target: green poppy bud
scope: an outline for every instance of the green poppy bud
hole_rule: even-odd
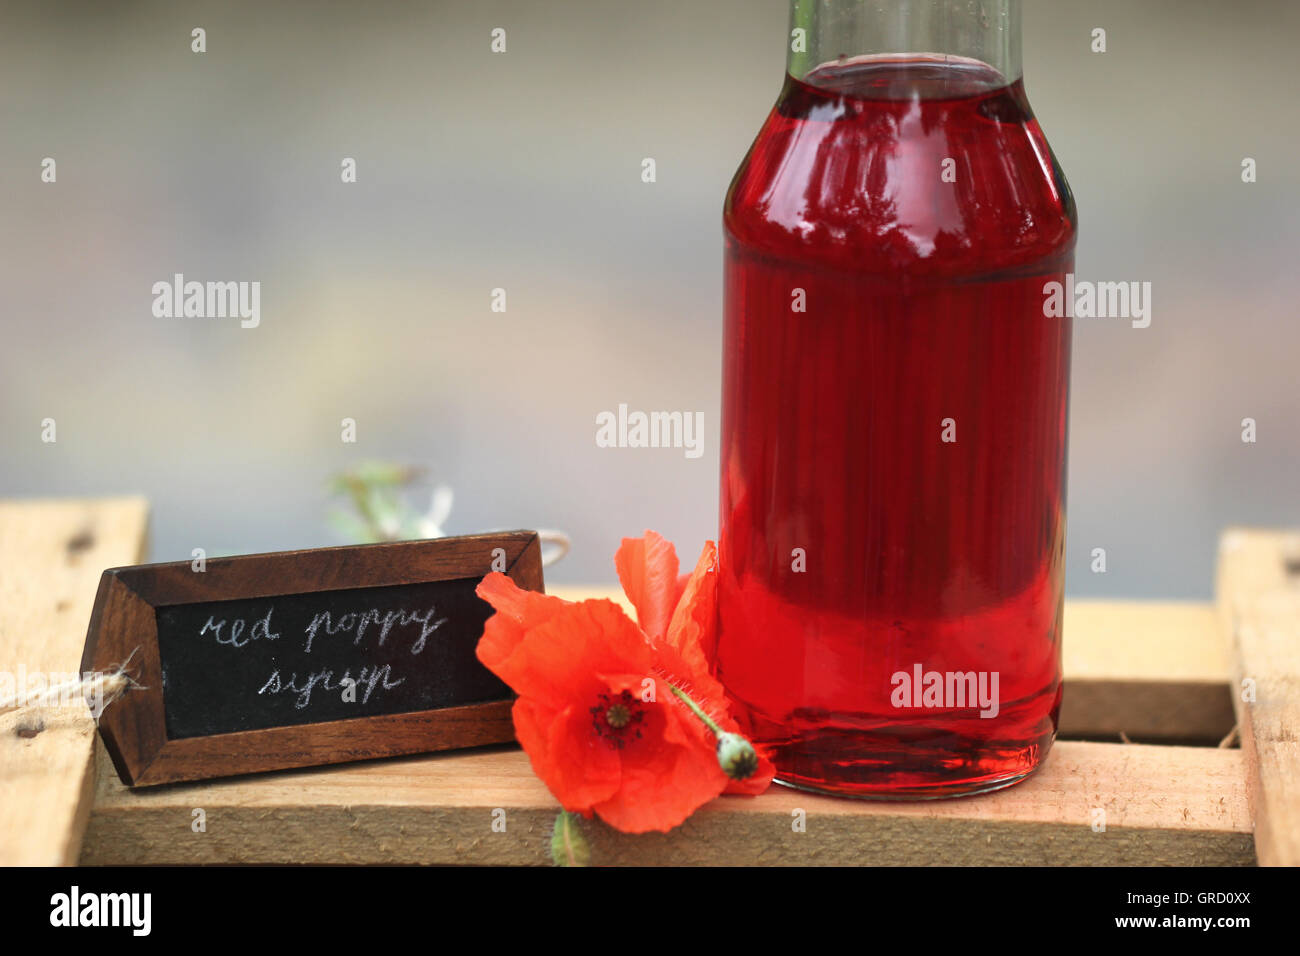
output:
[[[725,732],[717,735],[716,751],[720,766],[730,779],[743,780],[753,775],[758,770],[758,756],[751,742],[740,734]]]

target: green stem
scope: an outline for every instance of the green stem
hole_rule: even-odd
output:
[[[580,829],[579,818],[577,814],[561,810],[556,818],[553,829],[551,843],[552,862],[558,867],[586,867],[590,861],[590,848]]]
[[[720,737],[724,732],[720,726],[687,694],[683,690],[669,683],[669,688],[715,735]]]

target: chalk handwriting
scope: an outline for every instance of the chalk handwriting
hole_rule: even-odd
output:
[[[409,611],[403,608],[385,612],[371,610],[360,613],[346,613],[335,622],[328,611],[317,613],[306,629],[306,652],[310,653],[315,639],[320,632],[329,635],[342,633],[352,635],[354,645],[360,645],[367,631],[373,624],[376,628],[378,646],[383,646],[393,628],[417,623],[421,625],[420,636],[411,644],[410,653],[417,656],[424,648],[428,637],[446,622],[446,618],[434,619],[435,608],[431,606],[426,611]]]
[[[212,631],[217,642],[235,647],[242,647],[254,640],[277,640],[281,634],[271,631],[271,619],[274,608],[268,608],[265,616],[257,620],[245,637],[246,621],[241,618],[231,620],[229,629],[225,631],[226,619],[218,621],[211,614],[199,632],[200,638]]]
[[[297,673],[291,673],[286,680],[277,668],[258,692],[259,695],[270,694],[288,694],[295,695],[294,709],[305,709],[310,703],[313,691],[316,687],[329,692],[340,690],[346,682],[353,680],[348,669],[336,680],[332,670],[324,669],[308,673],[300,680]],[[405,682],[405,678],[393,679],[390,664],[377,667],[363,666],[355,680],[356,688],[361,691],[360,703],[367,703],[375,690],[389,690]]]

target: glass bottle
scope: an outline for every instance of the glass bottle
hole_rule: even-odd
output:
[[[1021,78],[1019,0],[795,0],[785,86],[732,183],[725,202],[725,309],[720,538],[721,600],[717,668],[752,737],[772,750],[782,783],[865,798],[929,798],[995,789],[1021,780],[1041,763],[1053,742],[1060,703],[1067,406],[1071,321],[1047,315],[1048,290],[1072,271],[1077,219],[1070,189],[1027,103]]]

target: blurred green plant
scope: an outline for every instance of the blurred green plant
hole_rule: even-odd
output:
[[[441,529],[451,510],[454,495],[448,485],[439,485],[433,488],[427,509],[422,510],[412,503],[422,493],[428,493],[424,469],[392,462],[365,461],[329,479],[328,490],[333,497],[345,499],[346,505],[336,505],[329,514],[330,523],[350,540],[362,543],[441,537],[446,533]]]

